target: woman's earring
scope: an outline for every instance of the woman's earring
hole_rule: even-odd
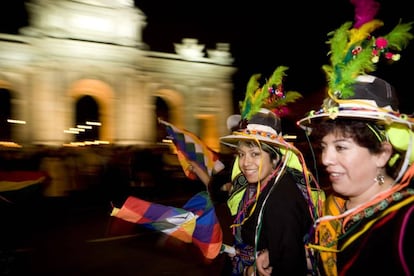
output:
[[[380,173],[380,174],[377,175],[374,180],[380,185],[383,185],[385,181],[384,175]]]

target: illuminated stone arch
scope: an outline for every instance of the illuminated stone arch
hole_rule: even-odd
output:
[[[184,100],[182,95],[178,92],[170,88],[161,88],[157,90],[153,96],[161,98],[167,105],[169,115],[169,119],[171,123],[172,123],[178,127],[184,127],[184,117],[183,119],[184,110],[183,106]]]
[[[162,88],[157,90],[153,97],[154,104],[156,117],[154,122],[156,126],[156,137],[157,142],[161,142],[167,135],[166,131],[164,126],[158,123],[158,118],[169,122],[175,125],[182,125],[182,115],[183,111],[181,107],[183,100],[182,95],[172,89],[166,88]]]
[[[6,137],[11,141],[19,143],[25,142],[27,129],[19,124],[11,124],[7,122],[7,119],[12,119],[18,121],[24,122],[28,112],[26,107],[27,99],[24,99],[24,96],[21,91],[18,90],[17,87],[21,87],[22,82],[21,78],[10,78],[4,74],[0,74],[0,88],[2,91],[1,101],[5,100],[8,102],[2,102],[0,108],[2,109],[1,116],[0,120],[6,120],[4,123],[7,125],[0,124],[0,127],[5,127],[7,134],[2,133],[2,137],[0,140]],[[8,108],[7,112],[4,108]]]
[[[0,141],[10,141],[11,139],[11,126],[8,122],[7,120],[11,117],[11,94],[9,90],[0,86]]]
[[[0,88],[6,89],[8,90],[12,90],[12,86],[10,81],[7,76],[1,73],[0,74]]]
[[[68,93],[72,100],[72,105],[75,111],[76,104],[79,99],[86,95],[91,96],[97,102],[98,106],[99,120],[101,124],[100,134],[100,140],[103,140],[111,142],[114,136],[114,126],[113,115],[114,109],[113,105],[114,91],[108,84],[101,80],[91,79],[83,79],[77,81],[69,88]],[[74,120],[75,116],[72,117],[73,124],[75,124]]]

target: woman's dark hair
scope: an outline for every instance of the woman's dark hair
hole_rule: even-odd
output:
[[[312,134],[316,140],[314,141],[321,141],[322,138],[328,134],[332,133],[336,134],[340,134],[347,138],[353,139],[359,146],[367,148],[371,153],[380,153],[382,149],[382,144],[383,140],[378,137],[384,137],[380,130],[381,126],[375,125],[375,124],[353,119],[336,118],[335,120],[326,120],[321,122],[317,124],[313,127]]]
[[[267,152],[269,155],[271,160],[277,160],[281,159],[279,157],[281,154],[279,150],[275,147],[269,145],[265,143],[260,143],[260,147],[261,147],[263,151]],[[250,140],[242,140],[237,144],[239,145],[242,143],[248,146],[249,147],[257,147],[258,145],[256,141]]]
[[[353,139],[359,146],[367,148],[371,153],[376,154],[382,152],[382,142],[386,141],[385,131],[383,126],[372,122],[362,121],[357,119],[341,118],[337,118],[334,120],[326,120],[319,123],[314,126],[312,131],[315,144],[318,148],[318,144],[324,136],[331,133],[344,135],[344,137]],[[386,170],[389,175],[396,177],[397,168],[401,165],[401,159],[398,159],[392,167],[388,165],[386,166]]]

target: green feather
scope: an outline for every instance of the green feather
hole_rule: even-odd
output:
[[[299,92],[295,91],[289,91],[285,93],[284,97],[281,98],[277,101],[272,102],[264,105],[263,107],[271,110],[274,109],[287,105],[289,103],[295,102],[296,100],[301,98],[303,97]]]
[[[278,85],[282,84],[283,79],[286,75],[285,70],[286,72],[289,68],[285,66],[281,66],[277,67],[268,81],[265,86],[271,84],[269,85],[274,85],[272,84]]]
[[[372,36],[366,39],[359,41],[352,41],[353,44],[350,44],[352,32],[351,33],[352,22],[345,22],[336,30],[328,33],[328,38],[327,44],[330,44],[330,52],[329,52],[331,64],[322,66],[322,70],[326,73],[329,90],[333,93],[339,92],[340,98],[348,98],[354,95],[352,87],[357,76],[375,71],[376,65],[373,60],[373,51],[375,44],[376,38]],[[388,42],[388,48],[398,50],[406,47],[410,39],[414,37],[410,32],[413,22],[409,23],[399,24],[388,34],[383,36]],[[356,55],[354,52],[358,47],[360,50]]]
[[[347,22],[343,24],[342,25],[342,26],[335,31],[329,33],[327,37],[331,36],[332,37],[327,43],[331,45],[331,51],[327,54],[331,56],[331,63],[333,64],[337,64],[343,61],[343,56],[347,49],[345,49],[348,42],[348,33],[349,29],[352,25],[352,22]]]
[[[388,41],[388,47],[400,51],[407,46],[409,42],[414,36],[409,32],[411,29],[414,22],[410,22],[410,23],[399,24],[388,34],[384,36]]]
[[[266,108],[271,109],[282,106],[294,101],[302,96],[299,92],[290,91],[276,101],[269,102],[269,98],[271,94],[269,92],[269,88],[275,86],[277,87],[282,85],[283,78],[286,76],[286,72],[289,68],[285,66],[278,66],[273,72],[271,76],[261,88],[259,82],[261,74],[254,74],[249,80],[247,85],[245,97],[243,101],[239,102],[241,113],[242,118],[248,120],[262,108]]]
[[[261,76],[261,74],[255,74],[251,76],[247,85],[245,97],[244,101],[240,103],[242,112],[241,114],[243,119],[244,118],[249,119],[252,113],[254,114],[255,113],[257,109],[257,105],[261,103],[256,102],[255,95],[256,91],[260,88],[259,80]]]

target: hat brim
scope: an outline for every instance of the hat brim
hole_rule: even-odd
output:
[[[334,120],[337,118],[346,118],[362,120],[373,121],[373,122],[387,125],[392,124],[398,124],[405,125],[410,128],[414,127],[413,126],[413,121],[409,120],[407,115],[403,114],[396,114],[392,112],[381,112],[377,110],[372,110],[366,111],[358,110],[360,111],[349,109],[351,110],[342,110],[336,113],[330,113],[322,112],[324,113],[313,114],[299,120],[296,124],[305,130],[313,129],[311,127],[321,121],[330,119]]]
[[[275,136],[274,138],[262,136],[260,135],[246,134],[239,132],[237,132],[230,135],[225,136],[220,138],[220,143],[221,143],[227,146],[235,148],[238,147],[238,143],[241,141],[253,141],[261,143],[264,143],[271,146],[279,148],[291,148],[292,144],[283,138],[283,136],[279,135]]]

